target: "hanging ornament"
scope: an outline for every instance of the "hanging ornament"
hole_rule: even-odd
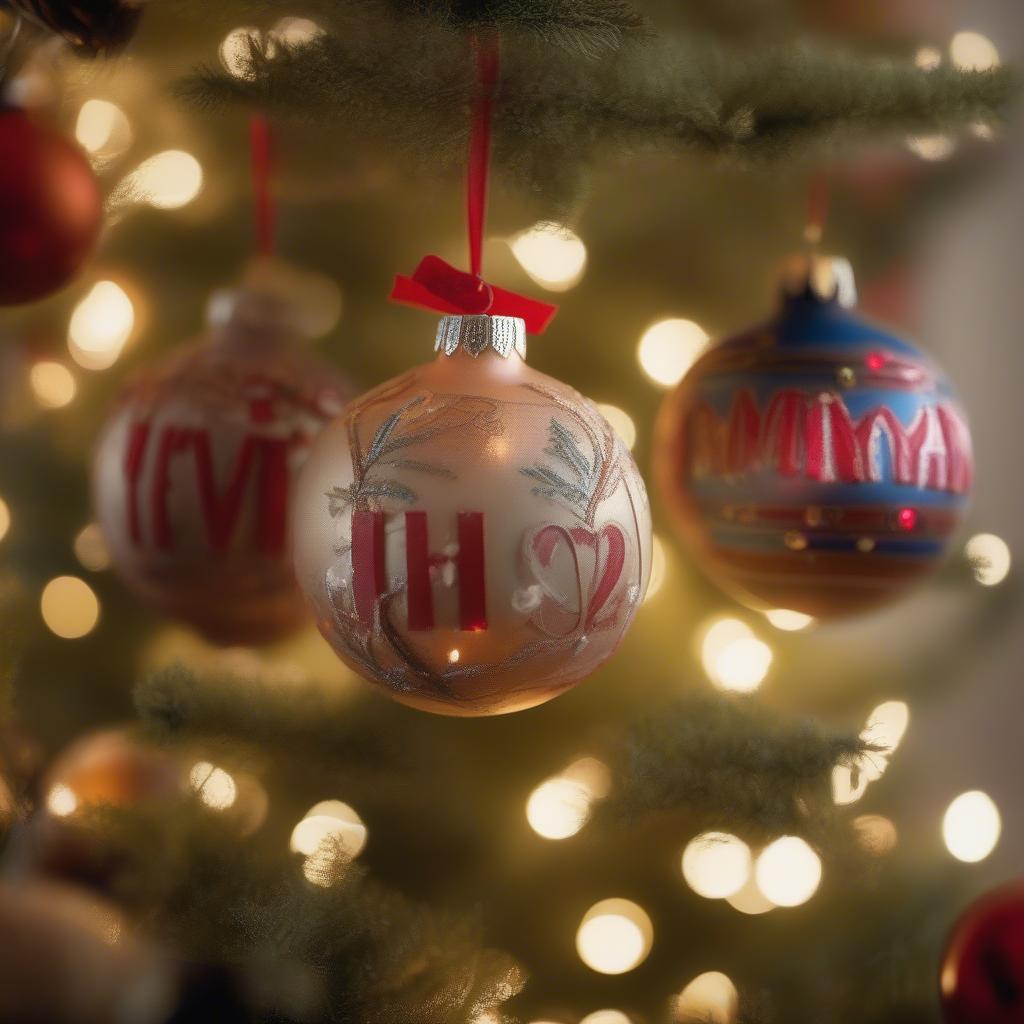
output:
[[[239,290],[214,296],[206,338],[173,355],[129,385],[101,434],[94,461],[94,501],[115,567],[131,588],[164,613],[189,623],[213,641],[228,644],[268,643],[293,631],[307,620],[304,605],[295,580],[287,536],[293,483],[315,437],[354,393],[349,382],[305,346],[320,316],[295,300],[302,291],[303,276],[272,259],[274,211],[269,192],[270,142],[266,121],[257,115],[250,124],[258,253]]]
[[[569,387],[526,366],[524,321],[511,316],[444,316],[437,333],[437,360],[387,382],[355,403],[319,439],[299,481],[295,535],[297,573],[325,637],[347,664],[406,704],[450,715],[479,715],[511,712],[547,701],[591,673],[615,651],[646,591],[651,557],[651,523],[645,488],[631,456],[593,405]]]
[[[941,967],[940,988],[946,1024],[1020,1024],[1024,1019],[1024,884],[1017,883],[994,891],[971,906],[955,925],[950,936]]]
[[[299,482],[295,536],[297,573],[323,633],[343,661],[401,702],[438,713],[468,716],[513,712],[550,700],[592,672],[615,652],[645,592],[651,564],[651,521],[644,485],[631,456],[593,405],[569,387],[526,366],[526,331],[543,332],[556,308],[491,286],[481,277],[491,118],[498,73],[498,37],[487,35],[474,39],[478,87],[473,106],[468,179],[469,274],[428,255],[410,277],[398,277],[391,299],[446,313],[436,335],[437,359],[378,387],[349,408],[319,439]]]
[[[20,15],[28,21],[64,38],[81,54],[90,56],[109,55],[123,48],[135,33],[141,13],[141,4],[130,0],[0,0],[0,8],[7,7],[16,15]]]
[[[290,633],[306,619],[292,569],[287,530],[293,482],[315,436],[353,393],[347,381],[302,346],[303,316],[287,299],[287,276],[277,264],[255,263],[241,289],[212,302],[208,336],[131,381],[102,432],[94,460],[94,502],[115,568],[133,590],[167,615],[190,623],[212,640],[223,643],[265,643]]]
[[[797,259],[786,276],[780,310],[773,319],[712,347],[666,399],[657,424],[654,474],[679,532],[708,576],[739,599],[759,609],[782,607],[825,618],[873,608],[891,599],[936,568],[966,513],[973,475],[970,435],[963,412],[944,374],[915,346],[868,322],[854,310],[854,287],[848,263],[811,256]]]
[[[61,288],[77,273],[94,248],[102,220],[102,201],[98,185],[88,160],[77,146],[24,110],[0,106],[0,293],[0,305],[13,305],[37,300]]]

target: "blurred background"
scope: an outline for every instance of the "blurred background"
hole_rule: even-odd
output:
[[[175,83],[202,63],[242,76],[252,28],[299,40],[319,28],[303,5],[150,5],[127,51],[112,60],[79,64],[43,48],[15,81],[20,101],[46,107],[88,153],[107,197],[108,215],[97,254],[73,282],[48,300],[0,311],[0,555],[12,637],[16,729],[42,766],[76,737],[133,719],[132,687],[142,675],[172,663],[330,693],[350,722],[367,722],[367,757],[330,769],[247,755],[242,762],[269,795],[268,826],[286,834],[318,800],[342,800],[363,830],[358,860],[375,877],[414,898],[480,912],[487,943],[510,951],[532,977],[516,1007],[523,1020],[573,1023],[606,1006],[629,1016],[592,1019],[591,1024],[662,1019],[667,1001],[706,974],[720,972],[766,1016],[800,1006],[809,963],[825,989],[839,975],[853,985],[855,959],[933,912],[927,956],[970,897],[1018,874],[1024,847],[1020,597],[1013,561],[1024,544],[1018,484],[1023,293],[1016,280],[1024,253],[1024,137],[1019,112],[1004,127],[866,143],[818,159],[747,165],[647,152],[599,163],[567,224],[547,225],[536,202],[496,182],[485,252],[488,279],[561,305],[552,328],[530,343],[529,362],[597,401],[649,479],[654,418],[665,395],[708,343],[765,318],[775,306],[779,263],[802,244],[809,183],[824,166],[833,190],[822,250],[845,255],[856,269],[862,310],[919,342],[949,373],[971,418],[977,464],[976,493],[967,525],[944,572],[898,604],[839,625],[747,612],[708,583],[678,544],[653,492],[656,542],[652,588],[617,658],[555,703],[513,716],[463,723],[392,706],[340,664],[313,628],[264,650],[218,648],[139,604],[114,576],[87,494],[92,444],[124,381],[202,332],[212,294],[239,281],[253,250],[247,112],[197,110],[175,97]],[[834,769],[831,799],[878,848],[864,914],[880,923],[875,938],[859,935],[858,896],[824,858],[791,870],[777,900],[751,877],[730,899],[702,899],[700,868],[685,877],[679,861],[692,835],[677,820],[589,839],[591,807],[603,792],[601,751],[639,717],[677,698],[727,691],[749,693],[764,708],[855,734],[871,726],[890,743],[875,770]],[[305,271],[302,297],[316,326],[313,345],[366,389],[432,357],[433,315],[386,303],[392,280],[430,251],[464,266],[463,194],[459,171],[409,165],[300,118],[274,124],[280,257]],[[977,68],[1022,63],[1024,18],[1016,0],[693,4],[647,2],[642,8],[656,26],[696,26],[729,37],[812,33],[848,46]],[[609,897],[644,908],[636,953],[602,970],[579,930],[589,908]],[[878,1010],[861,1019],[935,1020],[934,977],[907,965],[900,1013]],[[716,973],[706,1010],[716,1022],[736,1019],[736,1004]],[[746,654],[729,659],[726,648],[739,639]],[[822,927],[849,935],[821,942]],[[807,1007],[830,1007],[819,991]]]

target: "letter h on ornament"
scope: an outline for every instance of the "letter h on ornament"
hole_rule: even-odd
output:
[[[364,625],[373,626],[376,603],[387,590],[385,527],[386,515],[379,511],[357,510],[352,513],[352,546],[353,594],[357,616]],[[458,546],[454,561],[457,570],[459,601],[459,628],[464,631],[482,631],[487,629],[484,540],[484,517],[482,512],[458,512],[457,517]],[[428,631],[435,627],[435,621],[431,569],[440,567],[451,560],[447,555],[431,555],[428,543],[428,520],[426,511],[406,511],[405,516],[406,597],[409,630]]]

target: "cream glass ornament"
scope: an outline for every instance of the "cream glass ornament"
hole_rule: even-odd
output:
[[[651,519],[645,487],[631,456],[592,403],[571,388],[526,366],[524,322],[511,316],[445,316],[438,327],[436,360],[383,384],[353,404],[319,438],[299,480],[294,523],[297,576],[315,612],[319,627],[343,661],[401,702],[438,713],[468,716],[507,713],[544,703],[591,673],[614,653],[645,593],[651,561]]]
[[[302,278],[298,273],[270,260],[253,264],[240,290],[216,294],[210,306],[208,335],[129,383],[99,439],[94,464],[94,503],[116,569],[131,588],[165,613],[188,622],[217,643],[263,643],[286,635],[307,620],[304,604],[295,581],[288,541],[293,482],[315,436],[354,393],[348,381],[304,346],[313,329],[301,296]]]

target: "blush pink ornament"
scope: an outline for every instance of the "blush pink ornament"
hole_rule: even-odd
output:
[[[217,297],[211,305],[209,335],[130,382],[100,436],[94,462],[94,505],[116,569],[131,589],[163,613],[189,623],[213,641],[228,644],[265,643],[289,634],[308,619],[291,560],[289,520],[294,482],[316,436],[353,393],[350,383],[328,364],[308,351],[306,312],[292,297],[299,281],[295,272],[267,260],[254,263],[241,289]]]
[[[528,708],[553,698],[593,672],[614,653],[646,591],[651,562],[651,520],[646,490],[632,457],[594,406],[571,388],[526,366],[524,323],[514,316],[444,316],[437,331],[437,359],[386,383],[354,403],[320,437],[299,481],[295,520],[296,571],[323,634],[344,662],[404,704],[443,714],[469,716],[500,714]]]

